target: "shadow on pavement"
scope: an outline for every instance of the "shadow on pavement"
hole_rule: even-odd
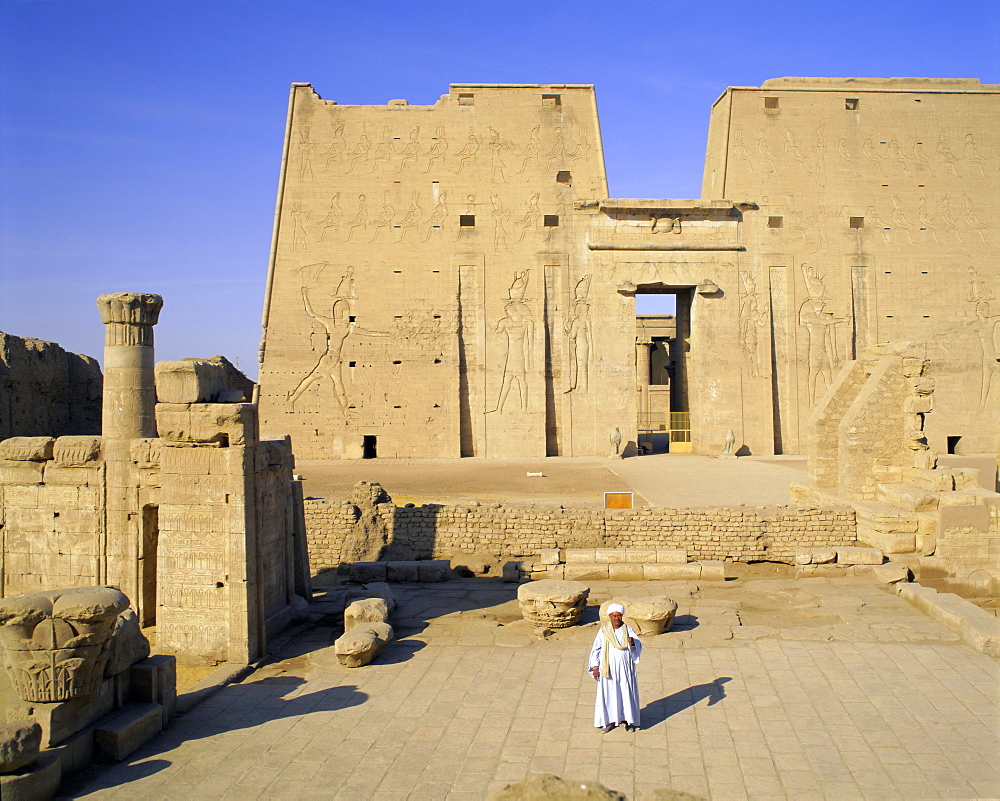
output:
[[[669,717],[693,706],[705,699],[709,699],[709,706],[716,704],[725,697],[724,683],[731,681],[732,677],[722,676],[709,683],[695,685],[648,704],[641,711],[641,724],[643,729],[648,729],[663,722]]]

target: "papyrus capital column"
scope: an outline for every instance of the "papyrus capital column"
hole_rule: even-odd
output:
[[[163,304],[162,297],[156,294],[124,292],[101,295],[96,301],[105,327],[104,374],[102,433],[104,437],[124,439],[156,437],[153,329]]]
[[[651,351],[652,341],[644,341],[636,339],[636,382],[638,387],[646,387],[650,385],[651,381]]]

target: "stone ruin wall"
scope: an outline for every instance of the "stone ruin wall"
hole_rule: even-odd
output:
[[[0,440],[15,436],[51,436],[99,434],[101,429],[101,409],[102,375],[99,363],[91,357],[68,352],[55,343],[28,337],[20,337],[0,332]]]
[[[426,505],[408,508],[379,503],[375,510],[386,523],[389,534],[386,551],[370,558],[411,559],[446,558],[458,553],[486,552],[503,559],[527,558],[544,549],[592,547],[650,547],[686,549],[691,560],[772,561],[791,563],[796,549],[811,546],[852,545],[855,541],[855,512],[846,508],[808,509],[785,507],[755,507],[688,509],[644,508],[626,511],[613,511],[533,506],[463,506]],[[355,539],[359,508],[348,502],[311,499],[305,501],[306,530],[312,573],[336,568],[341,564],[343,543]]]

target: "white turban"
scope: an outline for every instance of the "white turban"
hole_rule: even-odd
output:
[[[613,603],[612,605],[611,603],[607,609],[608,616],[613,612],[618,612],[624,615],[625,613],[625,608],[622,604]]]

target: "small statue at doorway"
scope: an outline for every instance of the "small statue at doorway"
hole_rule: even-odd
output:
[[[736,440],[735,434],[733,430],[729,430],[726,436],[723,449],[719,455],[719,458],[736,458],[735,450]]]
[[[610,441],[613,447],[613,451],[610,455],[611,458],[622,458],[621,450],[622,436],[619,428],[616,426],[610,436]]]

